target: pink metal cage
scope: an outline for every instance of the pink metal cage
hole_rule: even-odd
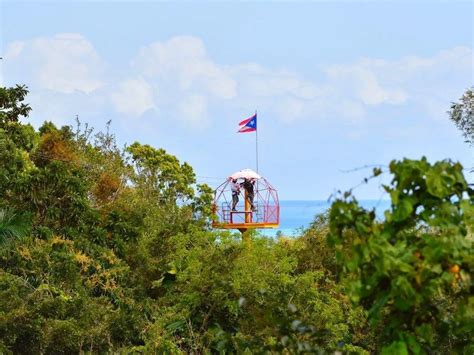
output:
[[[214,228],[234,229],[244,230],[252,228],[275,228],[279,226],[280,211],[277,191],[265,178],[261,177],[256,180],[254,187],[254,210],[250,209],[248,204],[245,203],[246,194],[242,188],[239,197],[239,201],[234,212],[232,209],[232,197],[231,184],[232,178],[229,178],[215,190],[214,206],[215,218],[213,224]],[[243,179],[238,179],[238,183],[242,183]]]

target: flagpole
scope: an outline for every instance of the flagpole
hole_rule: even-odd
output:
[[[257,123],[255,132],[256,134],[256,169],[257,175],[259,171],[258,160],[258,123]],[[258,122],[257,113],[257,109],[255,112],[256,122]]]

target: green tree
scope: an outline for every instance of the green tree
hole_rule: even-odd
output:
[[[170,201],[186,201],[194,198],[194,190],[191,185],[195,183],[195,175],[191,166],[185,162],[182,165],[175,156],[169,154],[163,149],[156,149],[148,145],[141,145],[137,141],[126,149],[131,156],[135,170],[134,181],[138,187],[142,189],[153,198]]]
[[[344,295],[341,287],[326,277],[322,268],[306,269],[299,268],[297,254],[301,247],[300,243],[289,243],[253,236],[252,245],[241,243],[240,238],[227,233],[217,233],[196,231],[172,236],[174,248],[166,255],[166,263],[162,266],[163,274],[157,275],[152,284],[157,296],[156,321],[147,333],[145,352],[216,352],[241,353],[247,350],[253,352],[295,352],[299,350],[313,351],[332,351],[338,349],[359,352],[364,352],[358,345],[368,337],[361,331],[365,324],[365,316],[360,308],[353,309],[348,298]]]
[[[0,129],[4,131],[11,140],[16,143],[19,148],[29,151],[33,149],[35,141],[35,131],[31,125],[25,125],[20,123],[20,118],[23,117],[27,118],[31,110],[30,105],[23,103],[28,92],[27,87],[18,85],[15,87],[8,88],[0,87]]]
[[[31,108],[28,104],[23,103],[25,98],[28,93],[26,86],[17,85],[16,87],[6,88],[4,87],[0,87],[0,128],[5,128],[5,125],[12,123],[17,123],[21,116],[26,117],[30,114]]]
[[[74,131],[69,126],[59,127],[48,121],[38,131],[20,121],[30,111],[23,102],[26,88],[5,89],[8,103],[2,106],[3,124],[0,128],[0,212],[15,210],[31,218],[31,233],[0,254],[0,353],[107,353],[164,352],[168,353],[245,352],[352,351],[362,353],[373,348],[371,334],[366,335],[366,317],[362,308],[352,306],[337,278],[337,267],[333,251],[327,246],[319,252],[327,230],[326,219],[317,220],[303,238],[296,240],[270,240],[252,233],[253,243],[244,245],[237,235],[209,230],[213,190],[209,186],[196,184],[193,168],[162,149],[136,143],[126,149],[118,148],[110,131],[95,133],[87,125]],[[0,237],[18,235],[22,232],[20,215],[6,215],[0,219]]]
[[[432,165],[424,158],[418,161],[414,160],[393,161],[390,165],[390,171],[394,175],[392,183],[384,188],[391,197],[391,209],[385,213],[385,219],[379,222],[375,217],[375,211],[365,211],[351,195],[332,204],[330,215],[330,230],[329,241],[336,249],[338,257],[343,263],[342,277],[352,300],[366,308],[371,322],[379,335],[379,348],[389,353],[424,353],[459,351],[464,348],[468,352],[472,352],[472,318],[466,310],[472,306],[471,279],[474,262],[472,251],[474,216],[474,191],[467,185],[461,164],[446,161],[438,162]]]
[[[457,127],[462,133],[467,143],[471,145],[474,144],[474,93],[473,88],[469,88],[471,89],[466,90],[462,97],[460,98],[458,102],[452,104],[450,111],[448,111],[450,119],[454,122]]]

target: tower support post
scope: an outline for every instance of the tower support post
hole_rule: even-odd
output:
[[[248,195],[247,190],[244,191],[245,207],[245,223],[251,223],[252,221],[252,212],[250,203],[248,199]]]

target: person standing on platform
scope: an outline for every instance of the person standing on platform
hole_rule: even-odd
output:
[[[231,183],[232,199],[232,211],[236,211],[236,206],[239,201],[240,187],[240,185],[238,184],[236,179],[232,179]]]
[[[254,204],[254,188],[255,180],[253,179],[247,179],[247,177],[241,185],[246,191],[247,195],[247,199],[250,205],[252,211],[254,211],[256,210]]]

